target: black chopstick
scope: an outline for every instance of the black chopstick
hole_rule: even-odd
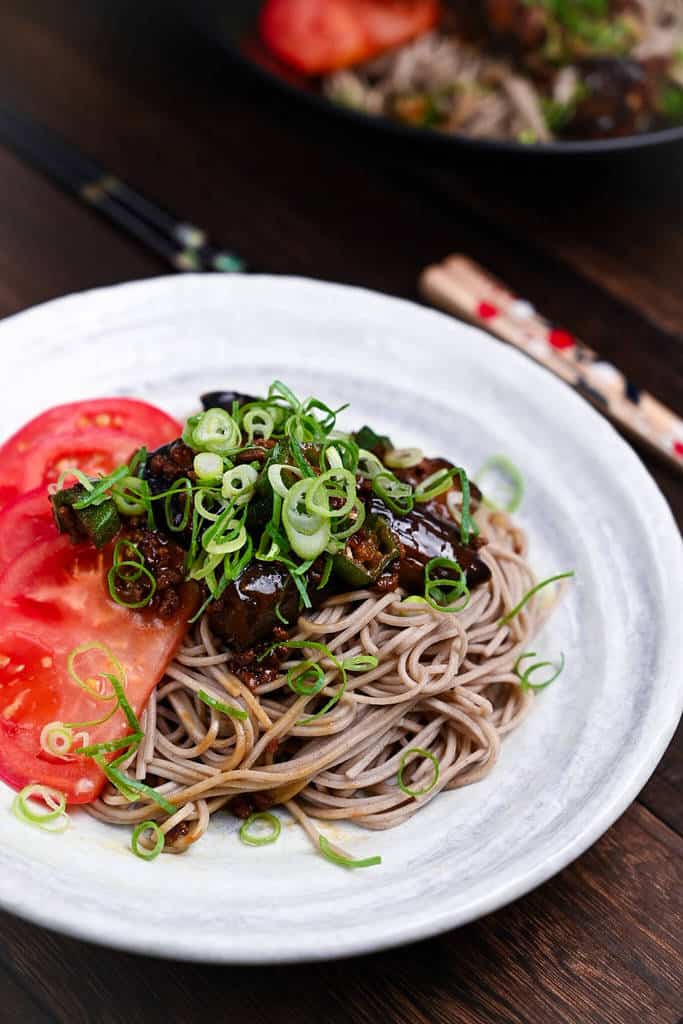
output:
[[[0,141],[37,170],[45,174],[69,193],[85,203],[152,250],[179,271],[201,271],[236,272],[245,270],[244,262],[233,253],[217,248],[209,242],[206,233],[195,225],[178,220],[173,215],[139,193],[53,132],[24,114],[0,106]]]

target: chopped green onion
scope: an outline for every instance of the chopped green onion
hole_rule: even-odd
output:
[[[466,574],[458,562],[447,558],[432,558],[425,567],[425,599],[431,607],[440,612],[456,613],[461,611],[468,605],[471,595],[467,585]],[[457,574],[457,578],[449,577],[441,578],[432,576],[433,571],[441,568]],[[448,594],[449,590],[453,592],[450,601]]]
[[[42,729],[40,737],[40,746],[43,751],[56,758],[67,759],[71,752],[74,738],[72,730],[61,722],[53,722],[48,724]]]
[[[142,731],[113,740],[86,746],[74,750],[74,754],[80,756],[94,758],[99,755],[114,753],[125,750],[129,753],[133,752],[132,748],[137,750],[144,737]]]
[[[86,474],[76,467],[72,467],[62,471],[58,478],[56,488],[57,494],[61,491],[66,480],[73,477],[83,486],[86,491],[91,492],[94,488],[95,481],[91,480]]]
[[[155,577],[148,568],[136,561],[129,560],[120,562],[109,569],[107,576],[109,593],[113,601],[123,607],[133,610],[141,609],[149,606],[157,590],[157,583]],[[136,602],[129,602],[125,600],[118,594],[117,587],[119,578],[124,581],[129,581],[131,577],[121,573],[123,568],[132,568],[140,571],[141,575],[145,576],[150,586],[149,592],[140,600]]]
[[[112,497],[118,512],[122,515],[129,517],[151,513],[151,499],[148,482],[138,477],[130,475],[126,477],[112,488]]]
[[[538,591],[552,583],[567,578],[575,577],[574,571],[569,571],[556,575],[552,576],[540,582],[530,589],[516,606],[499,620],[498,626],[507,625],[523,608],[527,603]]]
[[[118,468],[107,476],[97,481],[88,492],[88,493],[73,505],[74,509],[79,510],[86,508],[92,505],[99,504],[108,500],[108,493],[115,484],[119,483],[128,477],[130,468],[126,465]]]
[[[415,502],[427,502],[440,495],[450,489],[453,477],[458,474],[458,470],[454,468],[449,470],[440,469],[431,474],[418,484],[415,488]]]
[[[164,848],[165,844],[165,835],[157,823],[150,820],[140,824],[134,829],[131,839],[131,848],[133,853],[139,858],[145,861],[153,861],[160,855]],[[151,832],[154,839],[154,846],[150,849],[139,845],[141,838],[145,832]]]
[[[316,589],[321,590],[327,586],[334,566],[334,560],[331,554],[327,553],[325,556],[325,565],[319,582]]]
[[[52,787],[36,784],[32,784],[25,787],[15,796],[11,809],[16,818],[23,823],[36,826],[42,830],[53,833],[60,833],[66,830],[70,821],[66,811],[67,800],[64,793]],[[46,810],[37,810],[35,800],[42,800]]]
[[[344,520],[338,521],[333,521],[331,525],[331,533],[332,541],[341,543],[360,530],[364,523],[366,518],[367,512],[365,503],[356,497],[352,510]],[[338,553],[333,550],[333,554]]]
[[[109,701],[117,699],[116,692],[104,693],[93,688],[99,681],[91,676],[86,680],[81,678],[75,668],[76,659],[93,651],[100,651],[106,656],[115,668],[117,676],[124,677],[125,673],[120,661],[106,645],[98,642],[83,643],[71,651],[67,658],[67,671],[72,680],[93,699],[103,701]],[[99,672],[100,682],[102,678],[112,679],[108,673]]]
[[[129,472],[131,476],[139,476],[140,472],[145,467],[148,456],[148,450],[146,446],[142,446],[136,450],[129,462]]]
[[[399,515],[408,514],[414,507],[414,493],[411,485],[399,480],[386,469],[372,477],[372,484],[373,492],[393,511]]]
[[[289,669],[287,675],[287,683],[294,693],[300,696],[313,696],[320,692],[325,686],[325,675],[318,662],[304,661]],[[309,678],[313,680],[310,685],[306,684],[305,680]]]
[[[456,467],[456,472],[459,477],[461,488],[462,497],[461,516],[461,540],[463,544],[469,544],[471,535],[477,536],[480,533],[478,527],[471,514],[471,506],[470,485],[466,471],[461,467]]]
[[[290,488],[284,482],[282,478],[283,471],[294,475],[295,479],[300,479],[303,475],[301,471],[298,467],[286,465],[286,464],[277,463],[269,466],[267,472],[268,481],[275,492],[282,498],[286,498]]]
[[[186,444],[200,452],[210,452],[222,455],[239,448],[241,444],[241,436],[239,427],[230,414],[221,408],[212,408],[201,414],[188,420],[183,436]]]
[[[301,404],[290,388],[281,381],[275,379],[270,386],[268,393],[268,400],[284,399],[285,402],[292,410],[297,411],[301,408]]]
[[[258,471],[252,466],[243,464],[225,472],[222,479],[222,496],[227,499],[236,500],[237,504],[248,502],[258,478]]]
[[[144,556],[135,543],[125,538],[119,538],[115,545],[113,553],[113,567],[119,568],[125,564],[129,568],[132,562],[137,563],[136,567],[131,573],[119,573],[122,579],[133,582],[140,578],[144,564]]]
[[[509,459],[501,455],[494,455],[485,462],[477,473],[476,479],[482,491],[486,490],[483,484],[483,478],[492,471],[503,477],[507,484],[508,496],[503,504],[485,495],[484,500],[487,505],[496,510],[502,510],[509,514],[514,513],[519,507],[522,501],[524,493],[524,480],[520,471]]]
[[[319,651],[325,658],[329,659],[340,674],[342,679],[342,684],[338,690],[317,713],[298,722],[297,725],[304,725],[318,719],[338,703],[346,690],[347,678],[345,663],[339,661],[327,645],[312,640],[289,640],[272,643],[256,660],[262,660],[275,650],[279,648],[296,649],[307,649]],[[324,688],[324,680],[321,686],[316,682],[313,686],[296,688],[296,678],[292,681],[290,674],[305,667],[306,671],[303,675],[308,674],[312,666],[320,664],[309,660],[298,664],[288,671],[287,681],[290,686],[298,695],[314,696]]]
[[[202,539],[202,545],[210,556],[225,556],[241,550],[247,542],[248,536],[243,521],[234,517],[234,508],[229,506],[221,516],[205,533]]]
[[[440,765],[436,756],[429,751],[421,748],[410,748],[404,752],[400,760],[397,778],[399,789],[410,797],[417,798],[430,792],[436,785],[438,781],[440,772]],[[422,789],[418,790],[413,790],[406,786],[403,781],[403,774],[407,761],[415,755],[430,760],[433,766],[433,776],[429,785]]]
[[[248,845],[257,847],[271,844],[277,841],[281,832],[281,822],[275,815],[267,812],[252,813],[243,824],[239,831],[239,836],[242,842]],[[271,831],[265,835],[253,835],[248,830],[257,822],[262,822],[270,826]]]
[[[348,437],[335,437],[324,442],[321,446],[319,463],[321,472],[328,468],[342,467],[355,475],[358,469],[359,451],[358,445]]]
[[[271,411],[265,407],[253,407],[242,415],[242,425],[247,435],[248,441],[253,441],[257,434],[265,440],[269,439],[272,435],[275,429],[275,417]]]
[[[198,516],[211,522],[216,522],[224,512],[227,506],[224,505],[220,498],[220,492],[214,489],[209,489],[201,488],[194,494],[194,506]],[[208,498],[220,505],[216,512],[211,512],[205,505],[205,500]]]
[[[386,473],[386,469],[383,463],[373,452],[360,448],[358,459],[358,474],[363,478],[372,479],[382,473]]]
[[[194,457],[193,464],[194,472],[199,482],[203,483],[212,482],[217,482],[221,480],[224,472],[224,464],[223,459],[219,454],[210,452],[201,452]]]
[[[134,733],[141,732],[140,724],[138,719],[126,696],[124,683],[118,677],[111,675],[106,675],[117,697],[119,705],[124,714],[129,725]]]
[[[164,513],[168,529],[173,532],[179,533],[184,531],[188,526],[192,509],[192,496],[193,490],[191,481],[187,477],[183,477],[173,483],[164,496]],[[183,512],[179,522],[175,521],[172,503],[175,497],[179,497],[183,491]]]
[[[562,672],[565,666],[565,656],[561,651],[559,667],[550,661],[539,662],[532,665],[521,675],[519,668],[522,661],[528,658],[536,657],[536,652],[528,652],[521,655],[517,660],[513,669],[514,673],[520,678],[520,689],[524,692],[531,690],[536,691],[544,689],[557,679]],[[540,683],[531,683],[531,674],[542,668],[551,668],[555,670],[551,676]]]
[[[291,547],[299,557],[308,560],[317,558],[325,549],[330,537],[330,522],[318,514],[309,512],[306,503],[307,494],[314,481],[310,478],[299,480],[290,489],[284,501],[282,514],[284,529]]]
[[[315,477],[314,470],[304,456],[302,448],[298,441],[294,436],[289,436],[289,443],[292,455],[303,477]]]
[[[236,708],[221,701],[202,690],[197,692],[197,698],[209,707],[225,715],[238,720],[243,721],[248,719],[248,712],[238,708]]]
[[[104,773],[110,783],[130,802],[134,802],[144,797],[154,802],[171,816],[179,809],[163,796],[147,785],[127,775],[117,767],[115,762],[108,764],[102,755],[95,755],[93,759]]]
[[[306,490],[306,508],[312,514],[328,519],[338,519],[347,516],[353,508],[356,501],[356,480],[354,475],[341,467],[335,467],[321,474]],[[343,502],[339,508],[332,507],[331,498],[337,498]]]
[[[346,857],[336,853],[329,842],[324,836],[319,836],[319,842],[320,850],[324,857],[331,862],[339,866],[349,869],[364,868],[378,865],[382,863],[382,856],[375,856],[363,859],[354,859]]]
[[[412,447],[413,448],[391,449],[385,454],[383,461],[386,466],[393,469],[406,469],[416,467],[424,458],[424,453],[420,448]]]
[[[365,672],[378,667],[379,661],[377,657],[372,655],[357,655],[344,660],[342,664],[347,671],[356,672]]]

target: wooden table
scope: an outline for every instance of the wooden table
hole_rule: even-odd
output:
[[[481,162],[402,150],[364,132],[339,128],[310,111],[290,105],[226,62],[223,53],[192,33],[155,0],[101,4],[80,0],[58,5],[32,0],[4,0],[0,7],[0,98],[33,114],[71,138],[113,171],[186,218],[209,228],[217,242],[235,247],[254,268],[346,281],[415,299],[418,270],[451,251],[467,252],[616,362],[635,380],[683,412],[683,150],[672,148],[606,163]],[[316,966],[235,969],[164,963],[91,947],[0,914],[0,1017],[4,1022],[152,1022],[156,1021],[323,1022],[531,1022],[541,1024],[674,1024],[683,1009],[682,931],[683,849],[683,736],[680,732],[652,779],[626,813],[586,855],[530,896],[466,928],[395,952]],[[164,266],[0,148],[0,316],[65,293],[165,272]],[[683,518],[683,477],[645,457],[681,522]]]

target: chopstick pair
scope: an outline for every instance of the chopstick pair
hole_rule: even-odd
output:
[[[683,472],[683,420],[670,409],[629,380],[612,364],[601,359],[598,354],[565,330],[553,325],[538,313],[528,301],[517,296],[476,263],[462,255],[451,255],[441,263],[425,268],[420,279],[420,288],[424,297],[433,304],[472,322],[513,345],[571,385],[628,434],[653,449],[679,470]]]
[[[243,261],[232,253],[215,247],[201,228],[181,221],[134,190],[54,133],[25,115],[0,107],[0,141],[32,166],[60,184],[64,190],[80,199],[152,250],[178,271],[201,271],[238,272],[246,269]]]

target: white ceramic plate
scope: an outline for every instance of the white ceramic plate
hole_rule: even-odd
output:
[[[31,920],[87,939],[158,955],[227,962],[261,962],[337,956],[387,947],[467,922],[520,896],[554,874],[593,843],[636,796],[660,758],[679,718],[683,694],[680,619],[683,598],[681,541],[665,502],[636,456],[587,404],[549,374],[491,338],[435,312],[362,290],[286,278],[213,276],[166,278],[95,291],[53,302],[0,324],[3,373],[0,437],[46,407],[65,400],[114,393],[144,397],[181,416],[194,409],[200,390],[221,387],[259,391],[275,376],[334,402],[352,401],[347,424],[369,422],[403,444],[416,443],[476,470],[488,454],[503,452],[522,468],[528,486],[520,518],[531,536],[532,560],[542,575],[573,568],[577,579],[536,649],[567,656],[567,667],[557,683],[541,694],[521,728],[506,740],[495,772],[477,785],[441,796],[394,832],[370,833],[341,825],[331,833],[358,856],[381,853],[382,867],[347,873],[319,858],[296,827],[285,827],[277,845],[255,850],[238,842],[235,823],[226,815],[188,855],[143,863],[129,853],[129,834],[74,813],[70,830],[59,838],[24,827],[8,813],[11,793],[0,786],[0,905]]]

